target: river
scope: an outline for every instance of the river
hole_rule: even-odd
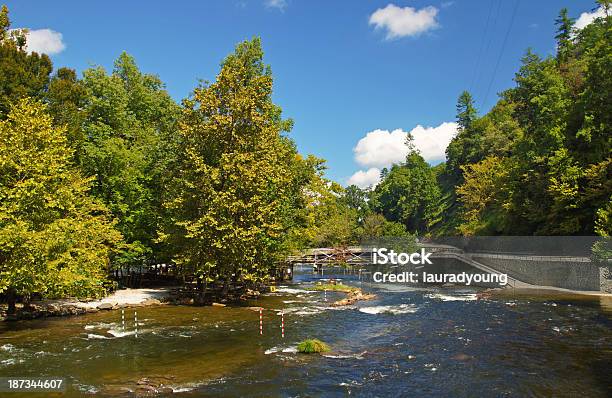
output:
[[[194,397],[252,396],[259,397],[366,396],[539,397],[612,397],[612,309],[595,298],[589,300],[559,296],[513,296],[476,300],[476,289],[456,288],[417,289],[397,284],[364,284],[362,289],[377,294],[378,298],[349,307],[330,308],[331,301],[344,297],[341,293],[313,292],[306,290],[318,277],[304,269],[295,273],[295,282],[248,305],[264,307],[263,336],[259,335],[259,313],[248,307],[204,307],[170,306],[137,308],[138,337],[134,329],[134,309],[126,310],[126,327],[122,328],[120,311],[101,312],[78,317],[16,322],[0,324],[0,376],[38,377],[43,376],[65,377],[67,385],[66,397],[95,396],[117,396],[128,389],[134,389],[143,378],[170,386],[175,391],[157,396]],[[324,356],[296,354],[296,343],[306,338],[318,338],[331,345],[332,351]],[[285,339],[281,338],[279,309],[284,309]],[[339,271],[338,277],[357,286],[361,283]],[[10,393],[10,397],[37,397],[34,393]]]

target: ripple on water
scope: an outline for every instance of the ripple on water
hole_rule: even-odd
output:
[[[363,307],[359,308],[359,311],[365,313],[374,315],[381,314],[391,314],[395,315],[404,314],[414,313],[418,311],[418,307],[413,304],[402,304],[398,305],[393,305],[375,306]]]
[[[322,354],[322,356],[327,358],[334,359],[357,359],[359,360],[364,359],[364,355],[368,352],[364,351],[360,353],[332,353]]]
[[[276,353],[297,353],[297,346],[281,347],[277,347],[275,346],[265,350],[264,355],[268,355]]]
[[[474,301],[478,299],[477,294],[473,293],[460,293],[449,295],[451,294],[434,293],[433,293],[423,295],[425,297],[441,301]]]
[[[0,349],[2,349],[4,351],[11,352],[15,350],[15,346],[11,344],[5,344],[1,346],[0,345]]]

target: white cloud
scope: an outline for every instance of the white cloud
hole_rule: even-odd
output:
[[[393,4],[389,4],[384,8],[377,9],[369,18],[369,25],[375,25],[375,29],[385,29],[387,32],[386,39],[393,39],[408,36],[416,36],[439,26],[436,20],[438,9],[432,6],[425,7],[421,9],[417,9],[410,7],[399,7]]]
[[[400,162],[406,157],[406,150],[405,146],[406,132],[400,129],[397,129],[391,132],[384,130],[377,129],[368,133],[364,138],[360,139],[354,149],[355,159],[360,166],[373,167],[385,167],[391,164]]]
[[[445,122],[436,127],[425,127],[418,125],[410,132],[414,138],[414,143],[416,147],[427,162],[432,163],[440,162],[445,159],[445,151],[449,143],[456,133],[458,125],[454,122]]]
[[[356,162],[362,166],[369,167],[388,167],[395,163],[403,162],[407,153],[407,149],[405,142],[408,132],[401,129],[397,129],[392,131],[377,129],[366,134],[357,144],[353,149]],[[457,128],[457,124],[453,122],[445,122],[436,127],[425,127],[418,125],[409,132],[414,137],[414,144],[426,161],[433,163],[444,159],[446,147],[456,132]]]
[[[265,3],[266,7],[271,8],[276,8],[282,11],[287,7],[287,0],[266,0]]]
[[[363,188],[371,185],[375,186],[379,181],[380,168],[389,167],[393,164],[403,162],[409,149],[405,145],[406,137],[410,133],[414,139],[413,143],[425,160],[431,164],[443,161],[445,157],[445,150],[457,131],[457,124],[453,122],[445,122],[436,127],[425,127],[418,125],[408,132],[398,128],[392,131],[378,129],[368,133],[361,139],[353,149],[356,162],[361,166],[369,169],[357,171],[349,178],[348,184],[354,184]]]
[[[582,29],[586,26],[591,23],[597,18],[601,17],[605,17],[605,10],[601,7],[591,13],[587,12],[582,13],[576,21],[574,25],[576,29]]]
[[[359,170],[355,173],[348,179],[347,184],[350,185],[355,185],[361,188],[374,187],[379,183],[380,177],[380,170],[377,168],[371,168],[366,171]]]
[[[57,54],[63,51],[66,47],[62,40],[63,38],[61,33],[48,29],[39,29],[37,30],[30,30],[27,35],[27,40],[26,51],[31,52],[44,53],[50,55]]]

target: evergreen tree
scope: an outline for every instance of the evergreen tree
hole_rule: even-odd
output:
[[[473,99],[471,95],[468,91],[463,91],[459,96],[456,108],[457,112],[457,122],[460,129],[465,130],[469,129],[477,116],[477,111],[474,105]]]
[[[557,41],[557,59],[561,62],[566,62],[572,49],[572,39],[574,32],[574,20],[568,16],[568,12],[567,8],[562,8],[558,17],[555,21],[555,25],[557,26],[557,33],[555,37]]]

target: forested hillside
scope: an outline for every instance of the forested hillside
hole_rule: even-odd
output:
[[[457,105],[458,132],[446,150],[446,162],[434,167],[428,166],[408,139],[409,153],[405,162],[382,172],[382,180],[373,190],[361,194],[369,197],[368,206],[371,211],[384,215],[387,220],[401,223],[410,232],[425,235],[609,235],[612,230],[612,24],[609,14],[609,2],[600,2],[607,14],[578,31],[564,8],[557,19],[557,55],[542,58],[528,49],[522,60],[522,65],[515,75],[515,86],[501,93],[498,101],[490,111],[480,117],[469,92],[460,93]]]

